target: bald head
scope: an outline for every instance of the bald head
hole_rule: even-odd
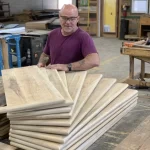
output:
[[[64,4],[59,13],[61,15],[66,15],[71,14],[75,16],[78,16],[78,10],[76,6],[71,4]]]

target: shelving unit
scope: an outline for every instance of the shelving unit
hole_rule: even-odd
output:
[[[147,37],[147,32],[150,32],[150,17],[148,16],[141,16],[140,19],[139,32],[139,37]]]
[[[80,19],[79,22],[79,27],[90,34],[91,35],[98,36],[98,11],[99,13],[98,8],[98,0],[78,0],[78,7]]]
[[[0,14],[3,13],[5,17],[6,12],[7,13],[7,17],[11,16],[10,15],[10,7],[9,3],[6,3],[0,2],[0,6],[1,10],[0,8]],[[4,8],[5,7],[7,8]],[[0,18],[1,18],[1,17],[0,16]]]

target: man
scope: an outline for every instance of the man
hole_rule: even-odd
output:
[[[40,57],[38,65],[40,67],[45,67],[49,69],[55,69],[65,71],[66,71],[87,70],[97,66],[99,66],[99,56],[95,47],[93,41],[89,35],[89,34],[78,28],[77,24],[79,20],[78,11],[77,7],[73,5],[69,4],[65,4],[62,8],[59,13],[59,16],[61,28],[54,29],[54,30],[49,33],[48,37],[47,42],[43,51],[43,52]],[[47,57],[49,57],[50,63],[47,67],[46,65],[47,61],[45,61]]]

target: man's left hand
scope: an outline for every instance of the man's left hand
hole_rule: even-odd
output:
[[[50,65],[50,64],[45,68],[50,69],[55,69],[61,71],[66,71],[67,73],[68,69],[68,68],[66,64],[58,64]]]

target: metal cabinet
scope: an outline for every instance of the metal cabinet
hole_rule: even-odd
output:
[[[46,43],[47,35],[43,35],[39,37],[33,36],[22,37],[21,40],[20,46],[22,57],[26,57],[26,60],[24,64],[25,66],[32,65],[36,65],[38,63],[40,56],[43,51],[43,49]]]

